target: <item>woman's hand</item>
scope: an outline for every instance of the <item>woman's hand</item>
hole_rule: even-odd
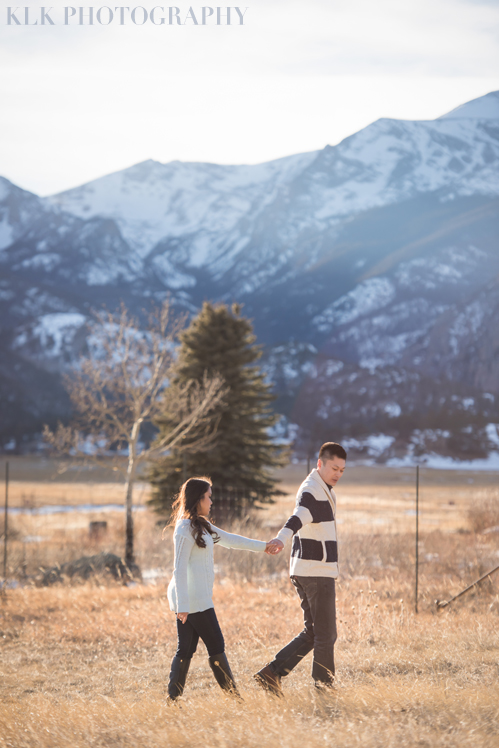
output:
[[[177,619],[181,621],[182,624],[185,624],[186,620],[187,620],[188,614],[187,612],[181,612],[177,613]]]

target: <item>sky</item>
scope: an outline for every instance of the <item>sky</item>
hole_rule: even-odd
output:
[[[202,24],[202,4],[177,3],[181,24],[168,25],[169,6],[155,12],[155,21],[165,17],[165,24],[139,23],[154,5],[136,6],[134,25],[127,10],[120,25],[120,11],[115,12],[111,24],[99,26],[95,14],[104,5],[82,6],[86,15],[92,6],[95,25],[78,25],[79,11],[64,26],[64,2],[56,0],[49,14],[55,24],[40,24],[40,5],[29,5],[28,21],[37,25],[24,25],[24,6],[14,14],[22,22],[7,24],[7,6],[0,7],[0,175],[39,195],[53,194],[147,159],[215,162],[223,164],[257,163],[334,144],[381,117],[408,119],[432,119],[471,99],[499,89],[499,0],[250,0],[240,7],[244,23],[232,9],[230,25],[215,25],[216,11]],[[99,16],[104,23],[110,14],[103,10]]]

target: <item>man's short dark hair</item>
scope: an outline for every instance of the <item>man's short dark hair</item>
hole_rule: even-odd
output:
[[[333,457],[338,457],[344,460],[348,459],[347,458],[347,454],[344,448],[340,444],[332,442],[325,442],[321,447],[319,453],[319,459],[323,461],[329,460],[335,458]]]

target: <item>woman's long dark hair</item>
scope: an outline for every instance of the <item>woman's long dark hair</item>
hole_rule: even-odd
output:
[[[174,525],[181,519],[189,519],[192,533],[198,546],[202,548],[206,548],[206,543],[203,537],[205,531],[213,537],[214,542],[218,542],[220,539],[216,532],[212,530],[210,523],[206,518],[198,514],[198,508],[199,502],[212,485],[210,479],[204,476],[200,478],[189,478],[181,487],[178,495],[172,506],[172,513],[170,521],[166,527]]]

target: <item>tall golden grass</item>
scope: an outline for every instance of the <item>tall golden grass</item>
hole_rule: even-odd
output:
[[[1,671],[0,744],[9,748],[87,746],[283,746],[294,748],[306,746],[498,746],[499,729],[499,656],[498,597],[488,589],[438,615],[429,605],[417,617],[412,610],[412,584],[404,573],[379,581],[348,579],[338,584],[337,686],[330,695],[317,694],[311,683],[309,657],[284,682],[286,697],[282,702],[260,691],[251,676],[302,626],[299,606],[288,579],[267,580],[266,586],[227,579],[216,588],[215,605],[226,637],[227,651],[244,700],[241,704],[223,695],[212,678],[203,645],[195,656],[181,706],[166,707],[166,682],[175,645],[175,623],[168,607],[164,586],[92,586],[10,589],[1,607]],[[440,588],[433,578],[420,580],[431,596]]]
[[[383,481],[346,483],[344,494],[340,491],[340,577],[337,588],[338,606],[337,683],[331,694],[318,694],[312,685],[310,656],[284,680],[285,700],[278,700],[261,691],[251,677],[302,625],[299,603],[287,575],[287,553],[277,557],[216,549],[217,578],[214,602],[225,636],[228,656],[244,700],[240,703],[224,695],[214,682],[202,643],[195,655],[181,704],[166,706],[166,687],[171,659],[175,650],[175,623],[165,595],[172,565],[171,529],[163,542],[156,516],[144,511],[136,514],[136,552],[140,567],[165,572],[151,584],[122,585],[100,577],[83,584],[38,588],[28,579],[40,567],[105,550],[122,554],[124,519],[120,513],[73,515],[43,518],[23,514],[12,519],[17,531],[10,544],[10,575],[23,583],[0,597],[0,745],[7,748],[162,747],[182,748],[188,746],[316,748],[334,746],[498,748],[499,736],[499,573],[443,611],[437,612],[435,599],[447,599],[499,562],[499,532],[479,533],[477,514],[496,501],[496,486],[435,485],[425,498],[435,504],[431,518],[446,516],[449,522],[423,524],[420,542],[419,614],[414,613],[415,536],[408,521],[377,527],[371,517],[413,507],[413,497],[401,474],[399,487],[383,493]],[[291,480],[287,498],[232,525],[233,530],[252,537],[269,538],[293,505]],[[98,542],[89,538],[88,519],[108,519],[108,534]],[[348,511],[363,512],[367,522],[360,522]],[[22,541],[30,534],[44,537],[36,543]]]

